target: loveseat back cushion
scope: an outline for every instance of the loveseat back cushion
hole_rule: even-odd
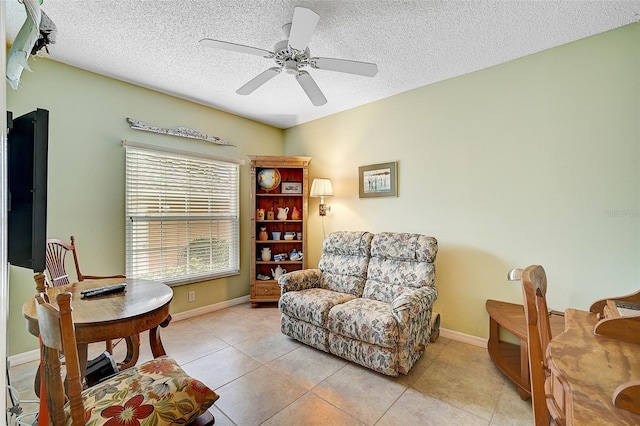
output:
[[[361,297],[366,279],[370,256],[371,242],[374,235],[368,232],[346,231],[338,231],[328,235],[323,242],[323,251],[318,266],[322,273],[319,284],[320,288],[350,294]]]
[[[368,268],[366,282],[362,297],[378,300],[386,303],[390,303],[407,288],[417,288],[427,286],[435,286],[435,267],[434,263],[437,253],[437,240],[433,237],[417,234],[384,232],[375,235],[371,244],[371,257]]]

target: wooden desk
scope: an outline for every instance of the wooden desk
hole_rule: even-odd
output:
[[[131,336],[149,329],[149,342],[153,356],[157,357],[166,354],[161,341],[158,326],[166,327],[170,321],[169,306],[173,296],[173,289],[162,283],[148,280],[115,278],[115,279],[88,280],[63,286],[46,288],[51,304],[56,305],[56,294],[67,291],[72,293],[72,303],[81,372],[86,370],[89,343],[99,342]],[[84,299],[80,298],[82,290],[121,282],[127,282],[126,292]],[[35,298],[30,298],[23,305],[22,311],[27,323],[27,329],[33,336],[40,336],[35,308]],[[128,347],[127,360],[132,356]]]
[[[640,425],[640,415],[614,406],[612,400],[614,392],[619,385],[632,380],[640,380],[640,345],[595,335],[594,330],[597,319],[595,314],[584,311],[569,309],[565,312],[565,331],[552,339],[547,349],[547,357],[550,373],[546,381],[547,405],[551,414],[554,419],[565,419],[566,425]]]
[[[490,318],[490,333],[487,346],[490,357],[497,367],[516,385],[516,389],[522,399],[525,400],[531,398],[531,390],[528,359],[527,327],[524,315],[524,309],[523,305],[493,300],[486,300],[486,308]],[[564,318],[560,315],[550,315],[550,322],[553,336],[560,334],[564,329]],[[500,331],[501,327],[514,335],[520,340],[519,345],[500,340]]]

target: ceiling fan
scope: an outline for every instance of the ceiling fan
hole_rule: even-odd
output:
[[[311,101],[316,106],[322,106],[328,101],[310,74],[302,69],[307,66],[314,68],[341,72],[371,77],[375,76],[378,70],[376,64],[341,59],[317,57],[311,57],[309,49],[307,45],[319,21],[320,16],[308,8],[295,7],[292,22],[283,26],[285,39],[275,44],[272,51],[233,43],[205,38],[199,41],[202,46],[256,55],[275,60],[277,66],[268,69],[255,77],[235,92],[241,95],[248,95],[284,70],[286,72],[294,76]]]

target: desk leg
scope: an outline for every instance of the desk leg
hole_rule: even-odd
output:
[[[159,330],[158,326],[149,329],[149,340],[152,353],[155,358],[166,355],[166,352],[161,341]],[[164,328],[168,326],[171,320],[170,314],[160,325],[160,327]]]
[[[126,355],[124,359],[121,363],[118,363],[119,368],[121,371],[129,368],[134,366],[137,362],[139,357],[139,352],[140,340],[139,333],[125,338],[125,340],[127,347],[127,351]]]

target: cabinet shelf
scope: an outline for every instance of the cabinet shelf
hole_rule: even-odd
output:
[[[277,281],[273,279],[259,281],[258,276],[272,276],[272,270],[280,265],[289,272],[306,269],[306,261],[304,255],[307,250],[306,234],[309,190],[308,177],[308,168],[311,158],[295,156],[260,156],[248,155],[251,162],[251,189],[250,194],[251,224],[250,297],[251,306],[256,307],[261,303],[278,302],[281,291]],[[276,169],[281,178],[280,184],[267,193],[260,185],[257,178],[264,169]],[[303,254],[303,259],[293,261],[288,259],[279,261],[261,261],[261,251],[266,248],[270,248],[273,254],[288,253],[294,249]],[[268,238],[273,238],[273,232],[280,232],[282,237],[287,232],[294,232],[297,236],[293,240],[277,239],[258,240],[262,228],[266,228]],[[301,193],[281,193],[287,183],[296,182]],[[280,220],[270,214],[272,212],[277,216],[278,211],[289,208],[288,219]],[[300,214],[296,220],[290,219],[294,211]],[[261,220],[257,219],[260,212]],[[297,239],[298,234],[302,239]]]
[[[301,197],[304,195],[302,194],[280,193],[256,193],[257,198],[258,197]]]
[[[290,219],[284,220],[257,220],[256,218],[256,223],[262,223],[275,224],[279,223],[283,224],[288,223],[302,223],[305,221],[301,220],[288,220]]]
[[[294,243],[301,243],[304,241],[302,240],[295,240],[297,239],[289,240],[284,240],[280,239],[282,240],[256,240],[256,244],[280,244],[287,243],[285,244]]]

